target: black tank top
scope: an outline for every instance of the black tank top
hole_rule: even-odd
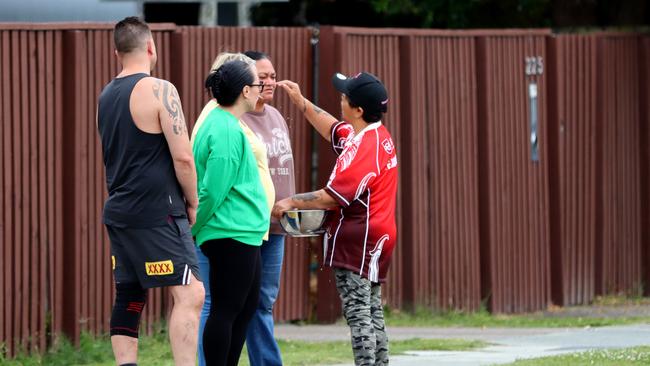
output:
[[[113,80],[104,88],[99,97],[98,108],[98,127],[102,145],[108,193],[103,212],[103,220],[106,225],[143,228],[165,225],[169,216],[186,216],[185,204],[180,185],[176,177],[172,159],[166,139],[162,133],[154,134],[142,131],[134,123],[130,110],[130,96],[137,82],[150,75],[144,74],[135,74]]]

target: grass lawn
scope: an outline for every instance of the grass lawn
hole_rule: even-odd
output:
[[[389,327],[407,326],[418,327],[432,326],[438,327],[575,327],[617,325],[639,323],[650,323],[650,316],[635,316],[607,317],[587,312],[586,317],[568,316],[555,316],[549,312],[517,315],[493,315],[484,310],[472,313],[454,312],[435,312],[429,309],[421,308],[412,313],[398,311],[385,308],[386,322]],[[108,336],[96,338],[83,334],[78,351],[64,340],[55,350],[46,353],[42,356],[20,356],[13,360],[4,360],[0,351],[0,365],[14,366],[51,365],[91,365],[112,366],[114,361]],[[351,349],[348,341],[332,342],[320,342],[286,341],[282,340],[280,345],[285,365],[308,365],[349,362],[353,359]],[[633,365],[650,364],[650,347],[641,347],[627,350],[613,351],[599,351],[518,362],[514,365],[614,365],[628,364]],[[158,325],[155,335],[141,338],[139,365],[173,365],[173,360],[164,327]],[[481,348],[487,344],[481,342],[449,339],[439,340],[412,339],[404,341],[391,341],[391,354],[396,355],[408,350],[459,350]],[[644,298],[607,297],[595,299],[594,306],[611,306],[650,305],[650,299]],[[240,365],[248,365],[245,350]]]
[[[83,335],[80,342],[80,350],[75,350],[68,341],[60,345],[58,350],[47,353],[43,356],[19,357],[11,361],[0,358],[0,365],[13,366],[24,366],[47,365],[55,366],[84,365],[113,366],[114,362],[110,342],[107,336],[98,338],[94,338],[88,335]],[[352,352],[349,342],[344,341],[330,342],[318,342],[288,341],[280,340],[279,344],[285,365],[319,365],[352,362]],[[390,343],[391,355],[397,355],[409,350],[467,350],[485,347],[486,343],[478,341],[471,341],[448,339],[412,339],[401,341],[394,341]],[[153,336],[141,338],[139,361],[139,365],[173,365],[173,360],[165,332],[159,332]],[[240,360],[240,366],[247,366],[248,362],[245,349]]]
[[[508,365],[525,366],[563,366],[567,365],[576,366],[590,366],[594,365],[603,366],[636,365],[650,365],[650,346],[611,350],[595,350],[558,356],[555,356],[518,361]]]
[[[406,326],[411,327],[516,327],[529,328],[584,327],[589,326],[594,327],[612,325],[620,325],[640,323],[650,323],[650,317],[646,316],[616,317],[571,317],[549,316],[543,312],[515,315],[494,315],[484,310],[468,313],[458,311],[440,312],[433,312],[428,309],[421,308],[413,312],[402,312],[385,308],[386,323],[388,327]]]

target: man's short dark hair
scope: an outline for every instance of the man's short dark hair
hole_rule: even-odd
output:
[[[367,123],[374,123],[380,121],[382,116],[382,112],[381,111],[377,111],[363,110],[362,119]],[[348,98],[348,103],[351,108],[356,108],[361,106],[357,105]]]
[[[143,21],[137,17],[127,17],[116,24],[114,30],[114,42],[116,50],[121,53],[128,53],[136,49],[145,47],[146,42],[151,36],[151,32],[149,26]]]
[[[270,57],[265,53],[260,51],[252,50],[248,50],[244,52],[243,53],[243,54],[255,61],[260,61],[258,60],[266,59],[270,61]]]

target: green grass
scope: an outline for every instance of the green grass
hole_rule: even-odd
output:
[[[468,313],[458,311],[436,312],[422,307],[413,312],[403,312],[385,307],[385,314],[388,327],[406,326],[421,327],[567,327],[592,327],[640,323],[650,323],[650,317],[599,317],[595,316],[581,317],[559,315],[555,316],[540,312],[520,315],[493,315],[484,310]],[[107,336],[95,338],[86,334],[81,336],[79,350],[75,349],[68,341],[62,340],[58,345],[41,356],[28,356],[20,355],[12,360],[4,360],[0,351],[0,365],[14,366],[53,365],[93,365],[110,366],[114,364],[110,341]],[[337,363],[350,361],[352,357],[349,342],[327,342],[279,341],[284,360],[286,365],[309,365],[317,363]],[[166,332],[163,325],[157,325],[154,335],[141,338],[140,365],[172,365],[173,361]],[[391,341],[391,354],[395,355],[408,350],[458,350],[484,347],[484,343],[458,340],[427,340],[416,339],[405,341]],[[621,357],[640,358],[645,361],[637,364],[650,364],[647,348],[630,349],[627,354],[620,355],[612,351],[605,351],[601,354],[559,356],[559,362],[555,358],[543,359],[539,365],[567,364],[567,357]],[[635,305],[649,305],[650,299],[639,297],[635,298],[616,296],[596,298],[593,305],[606,306]],[[248,365],[245,350],[242,354],[241,366]],[[621,364],[621,359],[612,361],[611,365]],[[571,358],[569,364],[575,364]]]
[[[637,294],[630,295],[614,295],[596,296],[593,300],[591,305],[602,306],[637,306],[650,305],[650,297],[644,297]]]
[[[320,342],[286,341],[282,339],[279,343],[285,365],[322,365],[348,362],[352,362],[353,358],[350,343],[346,341]],[[450,339],[421,339],[416,338],[407,340],[390,342],[390,354],[395,355],[402,354],[406,351],[431,350],[436,350],[457,351],[481,348],[487,346],[485,342]],[[248,362],[240,362],[240,366],[248,365]],[[242,361],[247,358],[243,356]]]
[[[79,365],[112,366],[114,362],[110,342],[108,336],[94,338],[86,334],[82,336],[79,350],[75,350],[69,342],[65,341],[55,350],[49,352],[42,356],[19,356],[13,360],[4,360],[0,357],[0,365],[13,366],[28,366],[45,365],[58,366]],[[280,340],[279,344],[285,366],[301,365],[332,364],[353,361],[350,343],[346,341],[324,342],[313,342]],[[486,347],[486,343],[478,341],[470,341],[450,339],[411,339],[402,341],[392,341],[390,345],[391,355],[396,355],[411,350],[466,350]],[[173,359],[165,332],[159,332],[153,336],[147,337],[141,337],[139,360],[139,365],[173,365]],[[245,348],[240,361],[240,366],[249,366]]]
[[[553,328],[562,327],[594,327],[642,323],[650,323],[650,317],[639,316],[629,317],[579,317],[549,316],[541,312],[515,315],[493,315],[485,310],[469,313],[459,311],[437,312],[422,307],[413,312],[404,312],[385,308],[385,320],[388,327],[490,327],[501,327],[542,328],[549,327]]]
[[[524,360],[520,360],[508,365],[525,366],[563,366],[567,365],[576,366],[590,366],[594,365],[603,366],[636,365],[650,365],[650,346],[636,347],[623,349],[595,350],[564,355]]]
[[[71,343],[66,339],[62,339],[58,345],[41,356],[27,356],[21,352],[17,357],[12,360],[3,359],[0,354],[0,365],[15,366],[54,365],[74,365],[100,363],[112,357],[112,352],[109,339],[102,339],[96,340],[87,334],[83,334],[80,339],[80,345],[79,349],[75,349]]]

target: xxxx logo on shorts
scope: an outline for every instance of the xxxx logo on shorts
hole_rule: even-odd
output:
[[[153,262],[145,262],[145,266],[147,275],[151,276],[156,275],[168,275],[174,273],[174,268],[173,263],[170,259],[165,261]]]

